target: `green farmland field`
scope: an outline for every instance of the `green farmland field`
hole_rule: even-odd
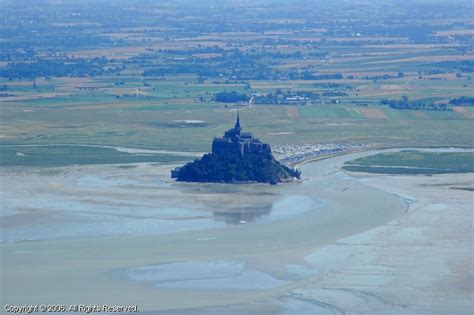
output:
[[[116,164],[146,162],[165,162],[186,161],[192,159],[163,154],[134,154],[123,152],[110,148],[83,146],[17,146],[14,145],[10,146],[0,146],[0,166],[63,166],[89,164]]]
[[[426,152],[406,150],[393,153],[383,153],[357,159],[346,163],[343,168],[348,171],[361,172],[391,174],[433,174],[456,173],[474,172],[474,152]]]

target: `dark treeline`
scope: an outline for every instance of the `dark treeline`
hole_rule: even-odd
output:
[[[329,89],[344,89],[351,90],[354,88],[350,85],[343,84],[339,83],[327,82],[324,82],[320,83],[316,83],[312,85],[316,88]]]
[[[309,72],[305,72],[301,75],[301,79],[308,80],[334,80],[343,79],[343,78],[342,74],[338,73],[332,74],[317,74]]]
[[[390,75],[386,74],[373,76],[365,76],[361,77],[362,79],[367,80],[386,80],[396,78],[402,78],[406,75],[402,72],[399,72],[397,76]]]
[[[423,110],[428,110],[449,111],[453,110],[445,104],[434,104],[433,102],[417,101],[409,101],[408,97],[404,95],[401,99],[380,100],[380,105],[387,105],[395,109],[400,109]]]
[[[219,102],[230,103],[242,102],[246,102],[251,98],[246,94],[240,94],[234,91],[230,92],[223,91],[225,92],[220,92],[215,95],[215,101]]]
[[[31,62],[13,62],[8,64],[4,69],[0,69],[0,77],[12,79],[16,78],[23,79],[25,78],[30,79],[41,77],[76,77],[95,76],[116,72],[123,70],[123,67],[110,68],[106,69],[108,62],[108,60],[104,58],[94,58],[89,60],[76,58],[67,58],[69,59],[54,60],[44,59]]]
[[[474,72],[474,60],[465,60],[461,61],[445,61],[429,64],[432,66],[453,70],[461,72]]]
[[[348,96],[348,94],[344,92],[340,91],[326,91],[322,93],[322,96],[327,97],[333,97],[344,96]]]
[[[469,97],[463,96],[458,98],[452,99],[449,102],[449,104],[456,105],[473,106],[474,106],[474,97]]]

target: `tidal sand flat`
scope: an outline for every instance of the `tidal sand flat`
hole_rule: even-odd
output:
[[[369,307],[381,313],[393,312],[392,304],[409,312],[408,293],[397,293],[405,284],[417,288],[409,294],[420,295],[428,304],[430,297],[425,288],[441,279],[446,266],[454,266],[453,279],[461,279],[459,285],[443,282],[438,293],[445,289],[469,291],[469,280],[462,280],[468,267],[467,254],[454,255],[461,247],[445,246],[439,251],[420,245],[430,255],[416,255],[416,261],[406,257],[406,248],[395,242],[411,243],[422,237],[425,244],[451,237],[453,242],[468,242],[469,232],[463,236],[446,226],[446,234],[435,235],[436,225],[442,222],[423,215],[427,208],[434,217],[447,215],[446,209],[457,212],[456,221],[469,222],[467,210],[472,202],[468,191],[457,191],[455,200],[443,200],[444,206],[433,206],[430,198],[438,198],[437,186],[421,186],[436,177],[425,176],[397,178],[386,175],[353,175],[340,169],[343,162],[372,153],[358,153],[309,163],[302,166],[304,177],[302,182],[279,185],[223,185],[176,183],[168,179],[170,166],[139,164],[134,168],[121,169],[113,166],[66,167],[47,172],[42,169],[26,172],[2,169],[3,196],[2,213],[2,283],[9,283],[2,294],[5,304],[41,304],[45,303],[114,305],[137,304],[142,312],[214,314],[223,308],[238,315],[254,311],[262,313],[356,312],[365,310],[365,300],[370,300]],[[413,286],[413,276],[437,255],[453,261],[424,269],[431,279]],[[446,308],[461,309],[470,299],[456,298],[446,302]],[[468,175],[449,175],[451,180],[473,181]],[[412,229],[418,225],[428,225],[427,230]],[[391,231],[404,239],[392,238],[386,229]],[[18,198],[21,189],[30,193]]]
[[[385,175],[365,176],[359,180],[367,185],[381,187],[410,201],[410,206],[405,214],[379,227],[340,240],[333,244],[317,250],[305,257],[308,263],[318,265],[324,276],[316,283],[292,292],[299,297],[331,305],[350,314],[362,313],[379,314],[472,314],[474,303],[472,217],[474,198],[472,192],[455,188],[474,185],[474,174],[447,174],[432,176],[389,176]]]
[[[228,224],[242,224],[262,220],[275,220],[309,211],[315,211],[323,205],[315,196],[290,194],[270,189],[265,185],[234,185],[187,184],[175,183],[167,178],[168,169],[144,164],[125,169],[115,166],[68,167],[52,169],[32,169],[28,172],[11,169],[4,169],[2,180],[2,242],[30,241],[79,238],[120,235],[158,234],[216,227],[222,227]]]
[[[148,266],[131,268],[127,270],[127,276],[132,280],[148,282],[159,288],[173,288],[175,289],[217,291],[224,290],[262,290],[269,289],[287,284],[288,282],[279,280],[265,273],[250,269],[245,266],[245,263],[233,261],[186,261],[188,262],[171,263],[152,266]]]

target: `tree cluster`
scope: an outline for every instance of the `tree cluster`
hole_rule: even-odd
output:
[[[462,96],[462,97],[451,99],[449,102],[449,104],[456,105],[473,106],[474,106],[474,97],[470,97]]]
[[[401,99],[395,100],[397,99],[392,99],[388,100],[386,99],[380,101],[380,105],[387,105],[395,109],[401,109],[422,110],[427,110],[448,111],[452,111],[452,108],[450,108],[445,104],[434,104],[433,102],[413,101],[409,101],[408,97],[405,94]]]
[[[251,181],[269,183],[276,183],[295,178],[300,178],[301,174],[299,170],[292,169],[286,166],[281,164],[272,157],[271,153],[261,154],[246,154],[242,156],[236,153],[226,152],[225,154],[219,155],[208,153],[201,158],[187,164],[180,168],[176,169],[178,181],[205,182],[221,182],[225,183],[240,182],[247,182]]]
[[[74,77],[97,76],[109,72],[113,72],[122,70],[122,68],[114,69],[105,69],[108,62],[106,58],[94,58],[89,60],[78,58],[66,58],[68,59],[57,60],[41,59],[31,62],[15,62],[9,63],[5,68],[0,70],[0,77],[5,77],[10,79],[17,78],[21,79],[26,78],[31,79],[39,77]]]
[[[225,92],[220,92],[215,95],[215,101],[219,102],[228,103],[242,102],[246,102],[250,99],[248,95],[246,94],[240,94],[235,91],[229,92],[223,91]]]

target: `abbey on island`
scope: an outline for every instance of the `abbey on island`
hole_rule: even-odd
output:
[[[260,142],[259,138],[254,138],[253,134],[248,132],[243,132],[240,123],[240,115],[238,111],[237,115],[237,119],[234,128],[230,129],[226,131],[223,137],[215,137],[212,143],[212,153],[220,155],[227,153],[227,152],[236,153],[240,155],[249,154],[271,153],[270,145],[265,143]]]
[[[237,112],[237,119],[234,127],[226,131],[223,137],[215,137],[212,142],[212,149],[211,153],[205,154],[203,157],[171,171],[171,177],[175,178],[179,181],[200,182],[221,182],[226,183],[249,182],[262,182],[274,184],[281,182],[294,180],[300,178],[300,172],[278,162],[272,155],[270,145],[262,142],[251,133],[242,131],[239,112]]]

